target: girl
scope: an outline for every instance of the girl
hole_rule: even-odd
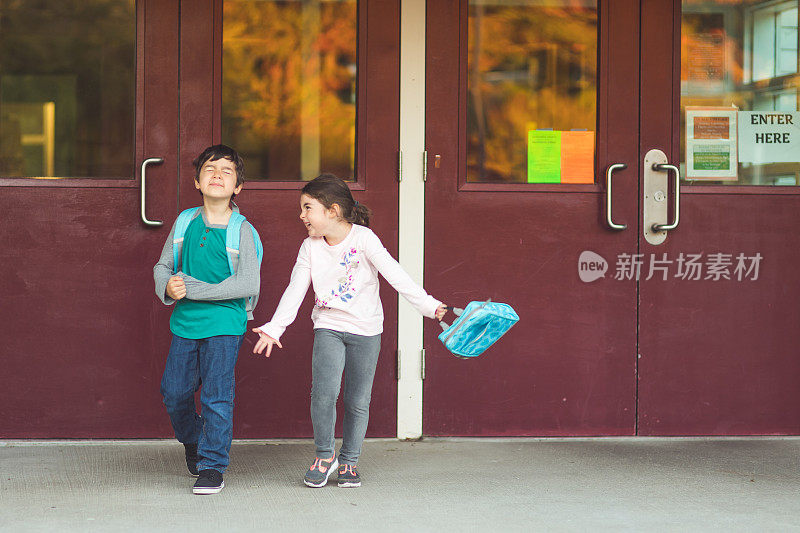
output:
[[[378,272],[424,316],[441,319],[448,308],[419,287],[390,255],[379,239],[368,227],[370,210],[354,200],[346,183],[331,174],[324,174],[304,185],[300,199],[300,218],[307,228],[309,237],[303,241],[288,285],[271,320],[259,328],[253,329],[260,337],[252,352],[270,356],[273,345],[282,348],[279,338],[296,317],[300,305],[311,282],[315,294],[312,370],[311,414],[316,448],[316,458],[304,477],[304,483],[311,487],[323,487],[338,466],[338,487],[359,487],[361,482],[356,466],[367,427],[369,405],[383,326],[383,312],[379,294]],[[334,451],[334,431],[337,399],[344,371],[344,398],[343,441],[338,457]]]

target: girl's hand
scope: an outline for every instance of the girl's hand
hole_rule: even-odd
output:
[[[436,321],[437,320],[441,321],[445,315],[448,309],[448,307],[446,304],[442,304],[437,307],[435,314]]]
[[[265,348],[267,349],[265,356],[270,357],[272,349],[276,343],[279,348],[283,348],[280,342],[274,339],[265,333],[259,328],[253,328],[252,331],[258,334],[260,338],[255,345],[253,351],[254,355],[255,353],[262,354]]]

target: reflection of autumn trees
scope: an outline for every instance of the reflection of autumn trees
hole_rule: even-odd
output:
[[[467,153],[468,179],[472,181],[526,181],[527,130],[539,128],[595,130],[597,43],[597,12],[591,1],[564,1],[557,6],[514,6],[470,5],[469,16]]]
[[[54,103],[54,174],[60,177],[132,177],[134,169],[135,53],[136,12],[134,0],[65,0],[57,2],[43,2],[0,0],[0,113],[0,174],[6,176],[41,175],[44,166],[41,146],[34,145],[25,146],[22,135],[33,132],[41,134],[41,112],[34,111],[47,102]]]
[[[352,176],[355,119],[356,1],[328,2],[226,1],[223,10],[223,140],[239,150],[247,157],[249,176],[272,179],[298,179],[315,177],[302,175],[301,158],[316,158],[314,149],[319,151],[319,170],[334,172],[342,176]]]

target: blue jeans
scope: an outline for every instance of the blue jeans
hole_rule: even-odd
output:
[[[334,456],[334,431],[336,419],[336,403],[344,373],[344,395],[343,438],[339,456],[340,464],[356,465],[359,458],[368,423],[372,387],[380,348],[381,335],[366,336],[320,328],[315,330],[312,363],[311,413],[317,457],[326,459]]]
[[[183,444],[198,444],[198,454],[201,458],[197,466],[199,470],[211,469],[224,473],[229,463],[229,452],[231,447],[235,381],[234,370],[244,335],[215,336],[202,339],[186,339],[173,334],[172,340],[161,384],[161,393],[177,439]],[[202,416],[197,415],[194,394],[202,386],[201,396]]]

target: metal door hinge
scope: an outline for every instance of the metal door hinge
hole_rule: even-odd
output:
[[[424,347],[421,351],[421,378],[424,382],[426,376],[425,359],[425,350]]]
[[[402,181],[403,168],[402,167],[403,158],[402,160],[402,151],[398,151],[398,182]]]
[[[401,375],[401,352],[398,348],[397,352],[396,367],[396,380],[400,381]]]
[[[423,182],[426,182],[427,178],[427,151],[423,151]]]

